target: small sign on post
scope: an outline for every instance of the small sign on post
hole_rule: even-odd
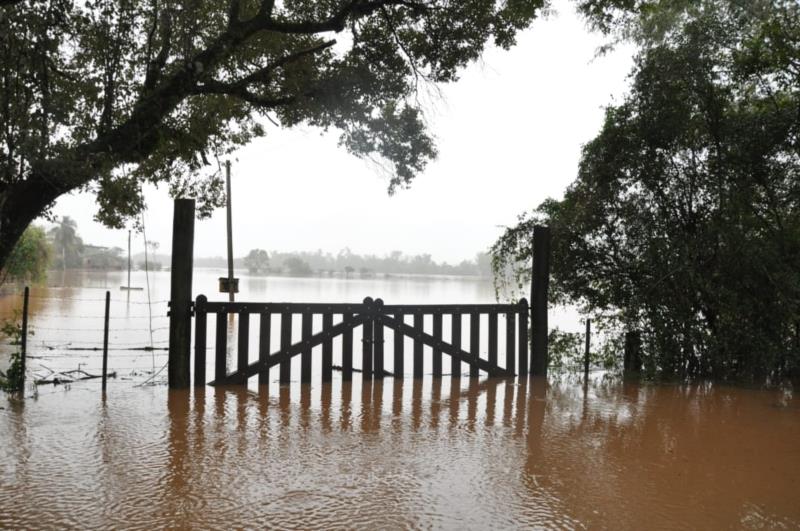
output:
[[[219,293],[231,293],[230,286],[229,278],[225,277],[218,277],[219,285]],[[239,293],[239,278],[233,278],[233,293]]]

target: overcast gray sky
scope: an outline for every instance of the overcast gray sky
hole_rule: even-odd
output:
[[[309,128],[286,130],[270,127],[268,135],[238,151],[233,158],[234,255],[241,256],[254,248],[283,251],[320,249],[333,252],[348,246],[353,252],[384,254],[396,249],[413,254],[430,253],[435,260],[457,262],[489,247],[505,225],[513,225],[519,213],[532,208],[548,197],[559,197],[575,177],[581,145],[595,136],[602,122],[603,108],[623,96],[631,66],[632,47],[623,47],[596,59],[596,48],[605,41],[602,36],[588,32],[568,1],[554,1],[555,13],[519,36],[518,45],[510,51],[488,49],[481,61],[465,70],[458,83],[442,86],[441,99],[426,98],[430,130],[437,140],[440,155],[408,189],[388,197],[386,176],[366,162],[356,159],[337,146],[338,134]],[[106,229],[92,220],[95,209],[93,195],[84,193],[61,197],[54,209],[56,216],[68,215],[77,220],[80,233],[86,243],[125,247],[127,232]],[[146,190],[148,208],[145,217],[148,239],[160,242],[162,253],[170,247],[172,202],[164,188]],[[222,256],[226,253],[224,208],[196,225],[195,256]],[[143,250],[141,235],[134,242],[134,253]]]

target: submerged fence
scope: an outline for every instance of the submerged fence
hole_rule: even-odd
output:
[[[19,306],[0,310],[0,321],[16,323],[20,328],[16,342],[5,342],[5,349],[20,352],[24,375],[33,377],[34,383],[67,383],[78,379],[101,378],[105,374],[128,377],[151,376],[166,365],[168,349],[168,318],[166,314],[166,300],[140,301],[122,297],[111,297],[111,291],[105,291],[104,297],[58,295],[59,288],[31,289],[25,286]]]
[[[194,304],[195,332],[195,385],[205,385],[208,314],[214,315],[216,328],[214,343],[214,385],[246,382],[249,377],[258,375],[260,384],[268,384],[270,367],[279,366],[279,381],[287,384],[291,379],[291,358],[299,355],[301,359],[300,382],[312,382],[312,350],[321,346],[321,381],[330,381],[333,370],[334,339],[340,337],[341,371],[345,380],[351,379],[354,371],[366,378],[403,377],[405,373],[405,338],[413,340],[412,370],[415,378],[423,377],[425,348],[431,351],[432,376],[443,376],[443,354],[450,357],[450,376],[460,378],[462,362],[469,366],[469,375],[476,378],[481,371],[491,376],[511,376],[528,373],[528,305],[525,299],[516,304],[388,305],[368,297],[361,304],[210,302],[201,294]],[[228,371],[228,341],[225,324],[231,315],[238,315],[238,334],[236,364],[232,372]],[[258,360],[250,361],[250,322],[253,315],[258,317]],[[354,364],[353,332],[356,328],[361,330],[360,364]],[[504,352],[499,353],[498,324],[500,314],[505,319],[505,340],[502,346]],[[273,316],[278,316],[279,349],[272,353]],[[468,351],[462,348],[462,322],[466,316],[469,329]],[[488,320],[488,339],[482,341],[480,324],[482,315]],[[301,323],[301,337],[293,339],[293,324],[297,315]],[[443,337],[443,320],[449,320],[450,338]],[[384,337],[387,329],[393,333],[393,341],[387,347]],[[314,331],[314,321],[322,324]],[[390,359],[392,372],[386,371]],[[406,323],[406,317],[412,318],[412,324]],[[425,329],[426,316],[430,326]]]

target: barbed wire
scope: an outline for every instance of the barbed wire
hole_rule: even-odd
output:
[[[67,328],[47,327],[36,325],[34,325],[35,330],[75,332],[104,332],[104,328]],[[151,331],[150,328],[109,328],[109,333],[116,332],[147,332]],[[168,330],[169,326],[153,328],[152,332]]]
[[[106,315],[77,315],[55,314],[40,313],[32,313],[29,318],[29,322],[41,317],[64,319],[96,319],[103,320]],[[117,320],[140,319],[152,319],[148,316],[115,316],[111,315],[108,319]],[[15,318],[19,316],[13,314],[0,314],[0,318]],[[162,316],[155,316],[151,318],[154,320],[166,320],[170,318],[166,315]]]
[[[88,302],[95,302],[104,303],[106,298],[81,298],[61,297],[39,296],[30,294],[28,299],[65,301]],[[125,299],[111,298],[110,302],[117,302],[125,304],[150,305],[164,304],[169,302],[169,300],[159,300],[150,302],[144,301],[132,301]]]

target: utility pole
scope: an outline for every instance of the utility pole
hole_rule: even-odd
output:
[[[232,231],[232,218],[231,195],[231,166],[230,161],[226,161],[226,192],[227,214],[227,239],[228,273],[228,283],[229,301],[234,303],[234,281],[233,258]]]

